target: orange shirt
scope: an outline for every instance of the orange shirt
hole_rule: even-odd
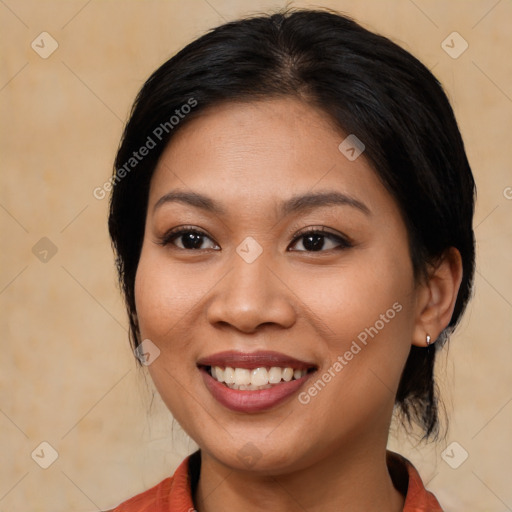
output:
[[[189,474],[189,456],[183,460],[172,477],[168,477],[152,488],[124,502],[110,512],[195,512],[191,490],[191,482]],[[405,497],[403,512],[443,512],[437,500],[432,493],[426,490],[419,474],[412,464],[402,456],[387,450],[387,462],[395,486],[402,491]]]

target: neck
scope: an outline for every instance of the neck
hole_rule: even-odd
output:
[[[198,512],[211,512],[221,510],[243,510],[249,512],[265,509],[295,512],[300,509],[316,512],[342,511],[361,512],[371,510],[378,510],[382,512],[402,512],[405,498],[395,489],[386,464],[386,450],[385,446],[379,450],[353,446],[349,448],[345,447],[299,470],[284,474],[272,475],[236,470],[228,467],[207,453],[202,452],[201,471],[195,499]]]

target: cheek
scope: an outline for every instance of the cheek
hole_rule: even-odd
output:
[[[196,371],[194,362],[196,358],[194,346],[191,342],[190,322],[194,307],[204,294],[207,283],[201,284],[194,275],[182,268],[178,269],[166,258],[151,248],[143,247],[135,281],[135,300],[141,340],[150,339],[160,350],[159,356],[147,368],[162,399],[182,426],[187,424],[190,396],[186,389],[190,375]]]
[[[340,277],[332,283],[330,299],[324,300],[323,317],[337,335],[336,339],[328,344],[329,367],[323,369],[319,377],[330,382],[324,388],[314,383],[306,392],[305,401],[311,398],[312,409],[317,409],[314,414],[320,414],[326,406],[331,407],[335,425],[349,415],[357,414],[354,425],[375,425],[387,415],[382,413],[393,405],[402,370],[410,350],[413,325],[412,274],[404,261],[401,267],[390,262],[386,263],[381,257],[381,265],[365,266],[365,270],[352,272]],[[331,433],[334,438],[337,434],[335,427]],[[318,399],[310,396],[318,394]],[[315,388],[322,388],[321,393]]]
[[[198,279],[198,272],[192,272],[184,266],[177,267],[177,265],[155,251],[147,250],[143,248],[135,280],[135,296],[136,308],[142,337],[151,339],[164,345],[160,348],[169,349],[171,344],[165,341],[172,338],[174,346],[178,349],[183,345],[185,340],[182,331],[188,321],[188,316],[207,291],[210,283]]]
[[[327,404],[337,404],[334,415],[343,415],[349,410],[359,410],[362,416],[374,414],[383,404],[389,405],[394,399],[400,376],[411,346],[414,308],[414,283],[411,264],[407,252],[386,255],[386,251],[378,251],[374,255],[367,253],[338,271],[308,279],[296,279],[295,291],[303,300],[316,324],[323,330],[325,366],[321,368],[318,377],[327,383],[324,388],[322,382],[307,391],[303,401],[315,401],[318,412]],[[324,398],[312,399],[321,394]]]
[[[304,304],[304,314],[310,311],[311,321],[323,330],[322,337],[327,340],[331,353],[343,353],[352,340],[358,340],[362,343],[377,337],[390,340],[394,343],[407,336],[412,327],[411,319],[413,302],[413,284],[412,269],[407,256],[400,258],[386,257],[386,253],[376,251],[375,256],[368,254],[354,255],[353,260],[335,270],[330,269],[324,273],[316,272],[310,275],[305,272],[302,276],[288,277],[292,280],[294,291]]]
[[[159,348],[159,356],[147,367],[152,379],[163,401],[179,422],[183,425],[187,417],[185,413],[188,407],[187,400],[188,395],[184,390],[190,377],[196,370],[194,362],[198,357],[190,340],[190,316],[195,304],[204,292],[193,276],[177,270],[170,264],[168,258],[164,258],[152,251],[143,248],[135,280],[135,300],[141,340],[149,339]]]

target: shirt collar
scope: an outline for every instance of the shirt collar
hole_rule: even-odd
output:
[[[426,489],[418,472],[409,460],[397,453],[388,450],[386,454],[388,468],[394,485],[405,497],[403,512],[443,512],[435,496]],[[162,511],[185,512],[195,512],[192,496],[198,481],[200,469],[200,450],[185,458],[176,470],[172,479],[166,479],[168,484],[166,488],[168,508],[161,508]]]

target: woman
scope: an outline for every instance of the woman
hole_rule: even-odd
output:
[[[475,187],[453,111],[439,83],[418,60],[387,39],[367,31],[353,21],[332,12],[298,10],[226,23],[188,45],[151,75],[137,97],[116,158],[109,225],[130,320],[132,342],[138,359],[146,366],[168,409],[201,449],[180,464],[174,476],[118,506],[115,511],[207,511],[230,510],[386,511],[443,510],[409,461],[386,448],[392,413],[400,412],[405,425],[419,424],[426,440],[439,435],[438,408],[433,372],[436,355],[463,314],[471,290],[474,268],[474,238],[472,227]]]

